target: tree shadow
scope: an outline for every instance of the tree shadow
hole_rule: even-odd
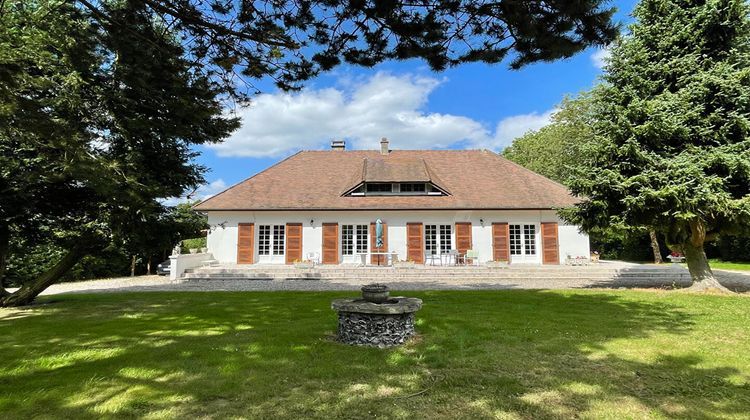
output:
[[[356,415],[396,417],[506,417],[563,418],[585,414],[595,417],[743,417],[750,403],[747,356],[731,356],[732,351],[750,353],[740,322],[722,330],[721,321],[743,312],[741,298],[622,292],[475,291],[411,293],[426,301],[417,318],[419,337],[404,347],[386,350],[350,347],[329,340],[336,326],[335,313],[330,310],[330,299],[351,294],[290,292],[143,293],[54,296],[56,303],[19,311],[0,312],[0,350],[6,363],[0,370],[0,410],[12,417],[231,417],[309,417],[346,418]],[[726,313],[716,316],[719,307]]]

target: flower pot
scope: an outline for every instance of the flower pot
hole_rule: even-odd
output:
[[[361,288],[363,299],[369,302],[375,303],[379,304],[387,301],[389,297],[389,289],[386,285],[378,284],[373,284],[369,285],[366,285]]]
[[[198,249],[196,248],[190,248],[189,250],[190,254],[196,254],[198,253]]]
[[[208,248],[206,247],[204,247],[200,249],[201,253],[206,253],[208,252]]]
[[[508,262],[506,261],[488,261],[485,265],[489,268],[508,268],[509,266]]]

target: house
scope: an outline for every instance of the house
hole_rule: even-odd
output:
[[[555,209],[573,205],[576,201],[565,187],[487,150],[390,150],[388,140],[382,139],[381,150],[346,150],[344,141],[333,141],[331,150],[300,152],[198,204],[195,209],[207,213],[209,222],[208,249],[220,263],[255,264],[288,264],[313,257],[323,264],[380,263],[385,253],[395,253],[399,259],[423,263],[434,254],[439,255],[471,252],[475,262],[502,260],[517,264],[560,264],[569,256],[589,256],[589,237],[557,217]]]

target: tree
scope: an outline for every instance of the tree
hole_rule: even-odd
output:
[[[619,29],[610,21],[615,8],[606,8],[604,0],[552,0],[541,3],[536,1],[488,2],[481,0],[419,0],[407,2],[388,0],[335,0],[309,1],[269,0],[236,2],[207,0],[127,0],[130,5],[151,15],[181,37],[188,54],[214,78],[223,82],[229,93],[238,93],[233,87],[240,83],[252,87],[255,80],[270,76],[281,89],[296,89],[306,80],[343,62],[369,67],[389,59],[423,58],[432,69],[438,71],[467,62],[499,63],[509,55],[513,55],[510,65],[514,70],[530,63],[569,57],[591,45],[604,45],[613,39]],[[75,0],[105,27],[126,27],[127,21],[114,12],[121,3],[113,1]]]
[[[724,289],[715,279],[705,255],[704,244],[720,234],[750,230],[750,65],[750,22],[747,4],[740,0],[696,1],[644,0],[635,9],[636,22],[630,28],[630,33],[616,42],[601,85],[595,91],[595,139],[587,143],[571,183],[572,192],[587,198],[566,216],[590,229],[616,223],[634,226],[648,226],[665,234],[669,244],[685,253],[694,289]]]
[[[191,145],[218,141],[229,135],[238,125],[237,120],[223,116],[223,105],[216,99],[221,90],[204,74],[193,72],[182,47],[156,24],[148,13],[130,9],[127,4],[112,13],[128,25],[112,27],[106,32],[78,9],[69,5],[43,1],[38,3],[5,4],[0,35],[0,77],[3,81],[0,98],[0,278],[4,275],[11,234],[21,236],[29,246],[41,243],[54,244],[68,251],[51,268],[13,293],[0,289],[0,306],[28,304],[44,289],[59,279],[88,253],[149,227],[147,222],[165,211],[160,198],[179,195],[203,182],[203,168],[193,163]]]
[[[590,92],[585,91],[574,97],[566,97],[557,107],[556,111],[552,114],[550,123],[538,130],[528,132],[513,141],[513,143],[502,152],[505,157],[544,176],[567,186],[570,184],[573,169],[582,158],[585,152],[581,146],[595,139],[593,129],[595,118],[593,97]],[[610,250],[610,257],[629,257],[644,258],[631,252],[625,252],[620,248],[638,246],[641,237],[648,233],[651,250],[654,258],[654,262],[658,264],[662,262],[660,246],[654,230],[636,226],[611,225],[598,229],[590,229],[589,234],[593,244]],[[612,252],[615,242],[617,246],[617,252]]]
[[[567,57],[591,45],[602,45],[613,38],[618,29],[611,23],[612,8],[604,8],[602,0],[532,2],[434,1],[276,1],[239,2],[204,0],[34,0],[0,2],[0,285],[5,275],[11,243],[32,246],[45,244],[66,250],[50,268],[12,294],[0,287],[0,306],[28,304],[86,255],[130,238],[134,244],[164,212],[163,198],[178,196],[202,183],[205,169],[193,162],[195,145],[220,141],[238,127],[238,121],[225,115],[228,100],[247,99],[254,81],[270,77],[283,89],[298,89],[304,81],[343,62],[371,66],[387,59],[423,58],[436,71],[465,62],[497,63],[510,55],[512,69],[534,62]]]

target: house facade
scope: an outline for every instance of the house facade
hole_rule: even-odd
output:
[[[250,264],[288,264],[309,259],[325,264],[381,263],[385,254],[418,263],[436,263],[436,256],[471,255],[473,262],[508,261],[512,264],[562,264],[566,257],[589,256],[589,238],[558,217],[556,209],[574,205],[576,201],[565,187],[486,150],[391,150],[385,138],[379,151],[346,151],[343,142],[333,142],[331,151],[306,151],[300,152],[198,204],[195,209],[207,213],[209,222],[208,247],[214,258],[223,263]]]

